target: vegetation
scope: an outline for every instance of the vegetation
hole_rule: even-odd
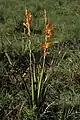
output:
[[[75,0],[48,0],[44,1],[40,0],[30,0],[26,2],[26,0],[0,0],[0,120],[8,120],[12,119],[13,120],[79,120],[80,118],[80,26],[79,28],[80,22],[80,0],[73,1]],[[54,33],[53,39],[51,35],[50,38],[52,39],[46,39],[48,33],[45,33],[44,30],[48,23],[45,22],[47,17],[52,21],[54,25],[54,30],[50,33],[52,34]],[[25,14],[26,6],[32,14],[32,23],[26,18],[30,26],[25,26]],[[46,45],[48,50],[46,52]],[[33,79],[36,80],[37,81],[33,81]],[[52,46],[49,48],[47,47]],[[47,10],[47,15],[46,13]]]

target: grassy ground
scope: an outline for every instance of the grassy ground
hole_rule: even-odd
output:
[[[49,87],[47,92],[46,101],[48,104],[53,102],[55,103],[49,107],[48,111],[53,111],[48,113],[40,118],[43,120],[79,120],[80,118],[80,1],[78,0],[53,0],[38,0],[32,1],[34,0],[30,0],[28,1],[27,2],[27,6],[32,13],[33,15],[33,21],[31,29],[32,29],[32,35],[33,45],[32,49],[35,51],[36,57],[40,49],[41,56],[42,54],[40,48],[42,41],[44,41],[44,9],[46,9],[49,17],[54,23],[55,25],[55,34],[52,42],[57,41],[59,42],[53,46],[53,47],[49,49],[49,53],[47,57],[46,64],[48,65],[52,58],[53,62],[52,67],[52,73],[50,77],[49,83]],[[21,77],[25,71],[28,66],[28,59],[27,57],[28,47],[24,45],[27,43],[27,40],[22,38],[23,26],[23,21],[25,12],[26,4],[26,0],[0,0],[0,119],[3,120],[10,120],[11,117],[12,119],[13,120],[17,120],[19,116],[19,110],[25,99],[28,99],[26,93],[27,95],[26,90],[23,84],[22,77]],[[28,105],[27,101],[24,106]],[[22,117],[21,115],[21,120],[23,120]],[[35,58],[38,59],[37,57]]]

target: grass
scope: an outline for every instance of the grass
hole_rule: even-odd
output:
[[[44,24],[43,20],[44,14],[44,9],[46,9],[49,17],[53,22],[54,20],[55,28],[55,35],[52,42],[57,41],[59,41],[53,47],[49,49],[49,52],[46,59],[46,65],[47,69],[49,67],[49,63],[53,60],[52,69],[52,73],[50,76],[49,82],[49,86],[47,92],[46,100],[44,109],[45,113],[41,114],[40,117],[41,120],[79,120],[80,118],[80,26],[80,2],[79,0],[73,1],[75,0],[53,0],[44,0],[46,1],[38,0],[29,0],[28,2],[27,0],[27,5],[30,11],[32,12],[33,16],[33,23],[31,28],[32,34],[32,38],[31,38],[33,42],[32,49],[35,55],[36,59],[36,63],[37,63],[41,64],[38,58],[40,58],[43,54],[43,53],[40,47],[41,44],[44,39]],[[29,88],[30,86],[29,75],[28,66],[29,68],[28,61],[29,63],[28,54],[29,51],[28,46],[25,45],[28,43],[28,39],[24,39],[22,38],[23,26],[23,21],[25,12],[26,4],[26,0],[22,1],[23,0],[0,0],[0,119],[4,120],[10,120],[11,117],[14,120],[26,120],[27,118],[27,114],[31,117],[32,113],[33,112],[25,109],[29,106],[28,99],[28,95],[26,89],[26,82]],[[25,78],[23,81],[23,74]],[[46,109],[47,105],[49,108]]]

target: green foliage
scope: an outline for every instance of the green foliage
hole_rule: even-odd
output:
[[[44,106],[42,106],[42,113],[38,113],[40,114],[38,118],[34,116],[34,112],[36,108],[35,105],[33,109],[29,109],[30,104],[29,97],[31,97],[29,93],[30,93],[31,89],[29,89],[31,84],[30,85],[29,69],[28,71],[29,65],[29,49],[27,45],[28,43],[28,39],[23,40],[22,36],[23,28],[23,22],[25,11],[26,4],[26,0],[0,0],[0,119],[4,120],[4,119],[8,120],[12,118],[14,120],[22,119],[21,120],[33,119],[33,116],[35,119],[44,120],[79,120],[80,118],[80,39],[80,5],[79,7],[80,2],[79,0],[73,1],[75,0],[53,0],[45,0],[47,1],[39,0],[29,0],[27,3],[28,8],[29,8],[33,15],[33,23],[31,27],[32,34],[31,32],[32,37],[31,38],[33,42],[32,45],[32,50],[36,57],[37,56],[35,61],[38,66],[36,67],[38,67],[42,66],[41,61],[38,61],[41,57],[43,53],[40,48],[41,43],[44,39],[44,25],[43,18],[44,16],[43,11],[45,8],[48,12],[49,17],[54,21],[55,27],[55,34],[53,42],[54,41],[58,41],[61,43],[56,43],[53,47],[52,49],[49,49],[49,53],[46,59],[46,68],[49,68],[52,59],[53,61],[51,68],[51,75],[49,71],[50,76],[49,80],[49,84],[47,88],[47,92],[46,101],[44,101]],[[45,86],[44,84],[42,91],[43,95],[45,96],[44,88]],[[46,107],[48,107],[49,108],[45,111]],[[29,90],[29,92],[27,92],[27,87]],[[24,80],[23,78],[24,75]],[[47,106],[50,105],[49,107]]]

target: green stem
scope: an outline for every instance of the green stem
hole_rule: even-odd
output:
[[[43,76],[44,70],[45,61],[45,57],[44,55],[43,63],[42,72],[41,70],[40,79],[38,85],[38,100],[40,96],[41,85]]]
[[[34,107],[34,84],[32,72],[32,68],[31,64],[32,66],[31,54],[31,41],[29,39],[29,47],[30,53],[29,51],[30,61],[30,69],[31,79],[31,83],[32,87],[31,85],[32,89],[31,87],[32,93],[32,104]]]

